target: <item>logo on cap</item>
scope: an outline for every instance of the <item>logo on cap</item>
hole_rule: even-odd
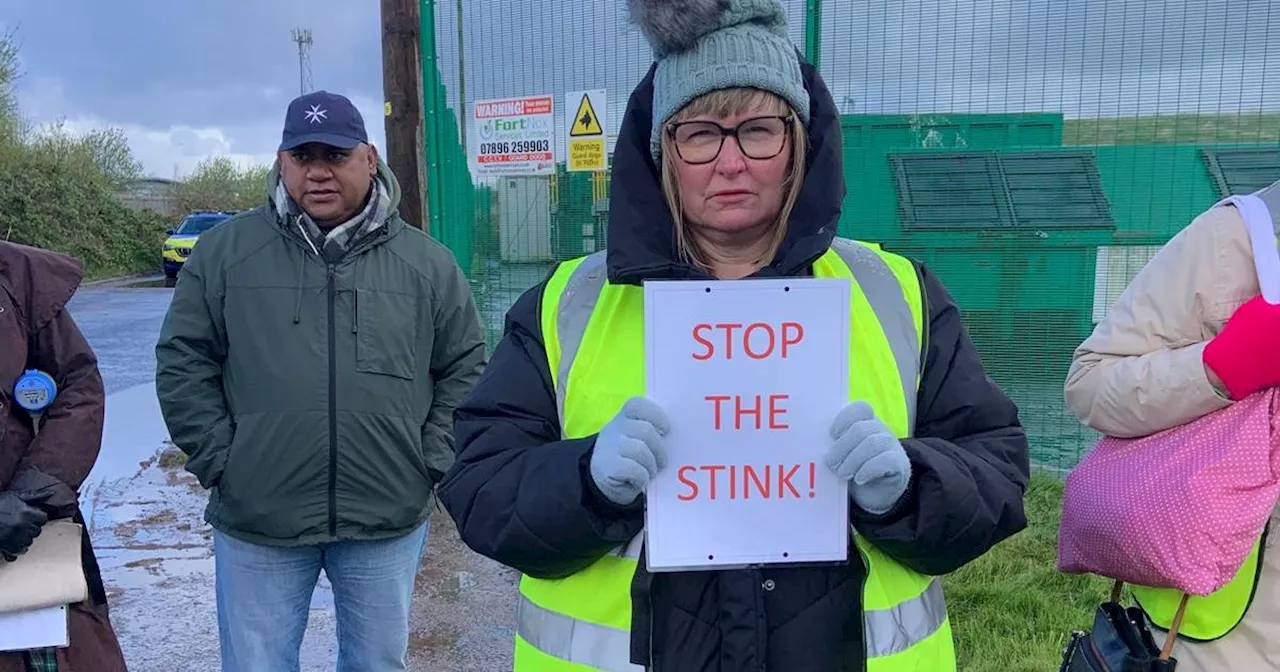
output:
[[[342,95],[320,90],[299,96],[289,103],[278,151],[286,151],[312,142],[345,149],[352,149],[362,143],[368,143],[368,138],[363,119],[359,111],[349,99]]]
[[[312,123],[319,123],[327,116],[327,110],[321,109],[319,104],[313,105],[304,113],[308,121]]]

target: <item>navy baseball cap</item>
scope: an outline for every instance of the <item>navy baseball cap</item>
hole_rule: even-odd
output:
[[[279,150],[286,151],[307,143],[316,142],[344,149],[351,149],[362,143],[367,143],[368,139],[362,115],[346,96],[321,90],[298,96],[288,105]]]

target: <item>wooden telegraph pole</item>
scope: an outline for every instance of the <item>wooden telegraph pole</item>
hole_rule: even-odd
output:
[[[385,160],[399,181],[402,191],[399,213],[408,223],[430,232],[428,214],[424,208],[427,185],[424,149],[420,41],[420,13],[418,0],[380,0],[382,32],[382,51],[386,152]]]

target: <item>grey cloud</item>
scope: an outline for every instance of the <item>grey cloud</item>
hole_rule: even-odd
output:
[[[823,0],[821,68],[837,101],[847,111],[867,113],[1062,111],[1073,117],[1178,111],[1227,112],[1280,108],[1280,0]],[[373,0],[132,0],[128,2],[5,0],[3,23],[19,27],[25,63],[32,82],[58,82],[49,115],[84,115],[163,130],[177,125],[222,127],[244,154],[271,151],[285,103],[297,90],[297,57],[288,32],[294,25],[310,26],[315,40],[312,61],[315,85],[374,102],[381,100],[381,60],[378,3]],[[563,115],[566,91],[584,88],[607,88],[609,131],[617,130],[629,94],[650,64],[650,49],[637,29],[627,24],[623,0],[465,0],[462,36],[466,49],[466,116],[474,99],[552,93]],[[436,33],[442,76],[454,108],[459,93],[457,13],[455,0],[438,0]],[[805,0],[785,0],[793,41],[803,46]],[[380,117],[366,120],[375,134],[382,124]]]
[[[1280,3],[1268,0],[960,0],[954,2],[845,0],[826,4],[823,20],[823,72],[833,89],[857,101],[857,113],[1065,111],[1069,116],[1103,116],[1183,112],[1226,113],[1280,107],[1280,79],[1263,77],[1264,64],[1280,65]]]
[[[269,2],[211,0],[103,2],[92,0],[65,0],[55,3],[28,1],[18,4],[10,22],[17,25],[28,73],[63,79],[68,113],[92,113],[103,118],[165,128],[172,124],[207,125],[250,123],[281,115],[289,97],[296,94],[298,85],[296,49],[289,32],[295,24],[311,28],[314,39],[312,67],[315,86],[376,99],[381,99],[380,27],[377,3],[366,0],[273,0]],[[282,93],[273,96],[263,93],[272,87]]]

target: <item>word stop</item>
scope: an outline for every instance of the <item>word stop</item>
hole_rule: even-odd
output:
[[[745,325],[741,323],[696,324],[692,331],[693,339],[703,348],[702,352],[696,352],[692,355],[695,360],[705,361],[721,355],[725,359],[733,359],[736,350],[752,359],[761,360],[776,356],[786,359],[791,348],[799,344],[803,338],[803,327],[797,322],[783,322],[778,327],[761,321]]]

